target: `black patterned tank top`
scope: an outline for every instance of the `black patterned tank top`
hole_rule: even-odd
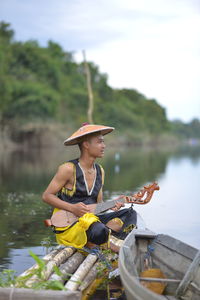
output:
[[[81,167],[78,159],[74,159],[76,160],[71,160],[66,163],[72,163],[74,168],[74,185],[72,189],[73,190],[70,190],[64,187],[59,191],[57,195],[61,200],[75,204],[76,203],[80,202],[84,202],[85,204],[89,204],[96,203],[98,195],[102,186],[103,181],[102,178],[102,168],[99,164],[95,163],[94,167],[96,170],[96,176],[95,176],[93,185],[90,191],[89,191],[87,183],[84,172]]]

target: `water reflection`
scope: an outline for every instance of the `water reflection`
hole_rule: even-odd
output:
[[[157,179],[160,175],[165,173],[165,169],[167,164],[168,157],[170,156],[170,153],[154,151],[147,151],[139,149],[135,151],[136,150],[130,150],[126,151],[122,151],[120,154],[120,158],[116,162],[115,155],[109,156],[108,154],[103,161],[103,165],[105,169],[106,178],[105,179],[105,186],[104,188],[110,192],[116,192],[116,193],[129,191],[133,191],[137,188],[142,186],[148,182],[151,182]]]
[[[164,151],[145,149],[127,149],[119,150],[111,149],[100,162],[105,169],[106,177],[104,189],[104,196],[107,200],[112,194],[131,193],[148,182],[158,180],[161,189],[152,202],[144,207],[137,207],[137,210],[141,213],[148,225],[150,227],[157,232],[167,232],[173,235],[174,234],[184,240],[187,234],[191,237],[187,240],[198,247],[198,234],[200,227],[198,213],[200,208],[198,198],[198,183],[200,172],[200,149],[195,147],[187,149],[183,148],[175,151]],[[41,201],[41,194],[49,182],[56,171],[57,167],[62,163],[73,158],[78,157],[78,152],[71,148],[63,150],[59,149],[54,150],[48,149],[40,151],[18,152],[4,153],[0,160],[0,203],[1,207],[0,216],[0,268],[7,267],[16,267],[18,271],[22,271],[18,266],[22,264],[18,261],[23,261],[23,254],[25,250],[31,247],[36,249],[40,255],[43,251],[40,245],[42,240],[49,236],[54,242],[54,234],[48,229],[44,227],[43,220],[50,216],[52,209]],[[32,263],[28,260],[26,255],[23,268],[24,269]],[[188,216],[188,209],[190,209],[190,215]],[[183,230],[183,220],[185,225]]]
[[[43,225],[43,221],[46,217],[50,215],[50,208],[41,202],[40,197],[35,194],[25,193],[1,193],[0,198],[0,204],[2,209],[0,215],[0,234],[1,238],[0,257],[0,264],[7,265],[11,263],[12,257],[9,253],[12,248],[21,249],[27,246],[28,247],[39,245],[41,241],[48,233],[47,229]]]
[[[199,236],[200,227],[199,210],[200,212],[199,189],[200,167],[200,158],[195,156],[196,164],[193,164],[193,157],[182,155],[180,157],[174,156],[169,158],[166,171],[163,177],[159,179],[160,191],[148,205],[143,207],[137,207],[137,209],[141,214],[145,220],[146,224],[154,231],[160,233],[167,233],[197,248],[200,248],[200,234]]]
[[[64,162],[73,158],[78,157],[79,153],[72,150],[62,151],[59,148],[58,151],[45,150],[24,152],[16,151],[6,155],[0,160],[0,191],[7,192],[26,192],[39,193],[43,191],[56,171],[57,167]],[[170,155],[170,153],[156,151],[149,151],[129,149],[121,151],[121,153],[113,151],[108,152],[104,159],[99,162],[103,165],[106,174],[105,189],[111,191],[132,190],[146,182],[156,179],[159,175],[164,173],[166,168],[167,160]]]

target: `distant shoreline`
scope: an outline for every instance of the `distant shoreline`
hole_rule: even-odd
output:
[[[76,128],[68,127],[64,124],[56,123],[40,124],[42,123],[31,123],[31,122],[25,126],[16,126],[16,129],[11,130],[7,128],[4,132],[0,131],[0,151],[25,150],[32,149],[55,148],[55,149],[62,146],[63,142]],[[148,133],[144,132],[138,132],[133,129],[129,128],[128,130],[120,131],[116,129],[113,133],[105,137],[105,143],[114,148],[119,147],[148,147],[152,148],[163,147],[177,147],[183,144],[195,144],[200,145],[200,141],[192,139],[181,139],[174,135],[169,133],[162,133],[158,135],[152,135]]]

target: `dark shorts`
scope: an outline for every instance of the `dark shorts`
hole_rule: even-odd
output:
[[[124,224],[121,230],[123,231],[123,229],[127,226],[131,224],[136,224],[137,220],[137,216],[136,211],[131,208],[127,208],[129,209],[123,209],[116,212],[114,212],[98,215],[99,218],[101,222],[96,222],[92,224],[86,232],[87,234],[88,241],[89,241],[95,244],[99,245],[107,242],[109,237],[109,232],[110,230],[105,224],[111,220],[115,218],[120,218]]]

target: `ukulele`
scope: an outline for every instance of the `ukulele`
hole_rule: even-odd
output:
[[[109,209],[114,208],[117,202],[133,204],[147,204],[151,199],[155,190],[159,190],[160,189],[157,183],[155,182],[153,183],[143,187],[140,191],[130,196],[128,196],[122,195],[117,198],[116,199],[98,203],[94,204],[89,204],[88,206],[90,209],[90,213],[92,213],[98,216],[99,214],[103,213]],[[46,226],[66,227],[67,226],[72,224],[80,218],[76,216],[72,213],[68,211],[60,209],[52,215],[51,219],[45,220],[44,222]]]

